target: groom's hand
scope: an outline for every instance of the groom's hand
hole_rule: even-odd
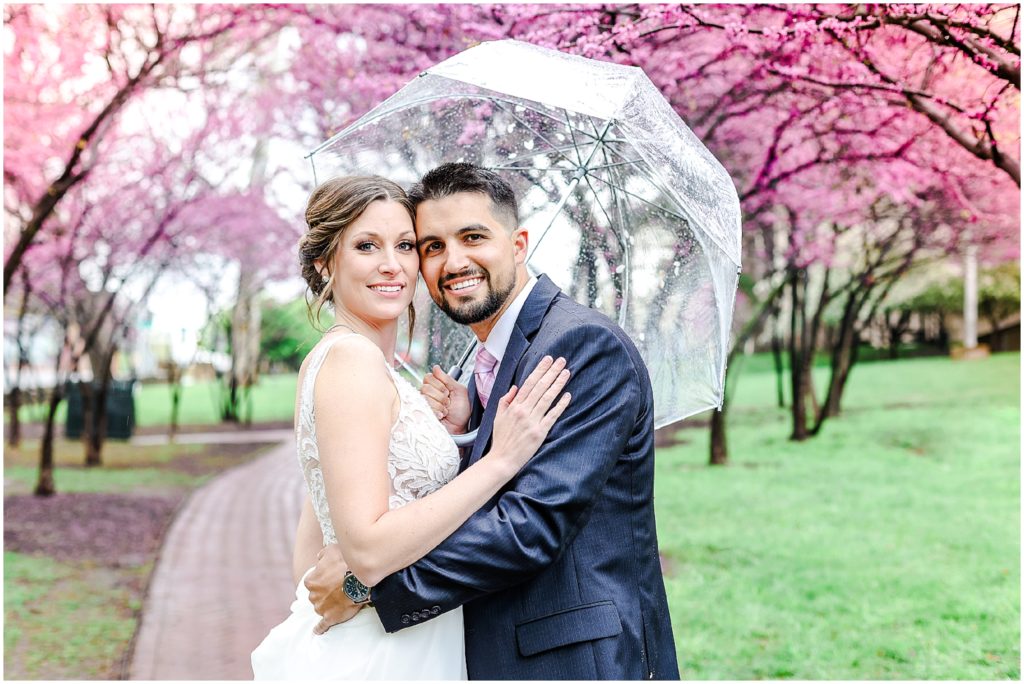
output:
[[[322,635],[332,626],[349,620],[356,615],[362,606],[353,603],[343,592],[343,580],[348,568],[337,544],[330,544],[319,551],[317,565],[306,577],[304,583],[309,593],[310,601],[321,618],[313,630],[315,634]]]
[[[434,365],[431,373],[425,376],[421,388],[421,392],[428,404],[442,424],[450,434],[461,434],[465,432],[472,410],[468,395],[468,389],[442,370],[439,366]]]

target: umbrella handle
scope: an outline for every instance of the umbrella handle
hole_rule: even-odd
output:
[[[467,433],[450,436],[458,447],[464,447],[474,445],[478,430],[473,430]],[[448,373],[454,380],[458,381],[462,374],[462,369],[461,365],[455,365],[449,369]]]
[[[450,435],[452,439],[459,448],[473,445],[477,436],[478,430],[474,430],[467,433],[454,435]]]

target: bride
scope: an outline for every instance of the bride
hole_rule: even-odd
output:
[[[308,492],[299,524],[292,566],[297,586],[289,617],[272,630],[251,655],[255,679],[466,679],[461,607],[394,634],[386,634],[367,598],[374,583],[422,558],[497,493],[532,456],[570,400],[567,393],[554,402],[570,376],[563,359],[545,358],[518,390],[514,386],[499,402],[490,453],[459,474],[459,451],[420,393],[393,369],[398,317],[411,306],[419,265],[411,205],[401,187],[381,177],[348,177],[329,180],[311,194],[306,211],[308,230],[299,243],[302,274],[315,297],[316,317],[325,303],[333,306],[337,323],[328,329],[300,368],[296,413],[297,451]],[[351,571],[345,578],[344,590],[355,602],[364,601],[356,617],[317,636],[319,620],[302,581],[325,544],[337,542]]]

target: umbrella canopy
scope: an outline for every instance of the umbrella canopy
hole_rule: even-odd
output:
[[[466,161],[500,172],[519,197],[521,225],[529,230],[528,268],[546,274],[570,296],[607,314],[630,334],[648,366],[655,392],[655,422],[658,427],[721,404],[731,322],[740,262],[740,209],[737,193],[726,171],[676,114],[641,69],[579,57],[509,39],[479,44],[425,71],[391,97],[310,153],[317,182],[337,175],[379,174],[407,186],[443,162]],[[426,371],[435,362],[445,367],[464,360],[475,337],[431,305],[424,286],[417,293],[418,322],[409,355],[412,364]]]

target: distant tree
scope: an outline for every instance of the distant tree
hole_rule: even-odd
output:
[[[111,136],[119,144],[92,172],[90,184],[82,184],[71,190],[51,220],[59,223],[25,255],[28,271],[33,274],[30,293],[64,329],[63,354],[55,361],[57,381],[49,396],[40,459],[39,495],[53,494],[53,422],[63,395],[65,383],[84,357],[90,356],[97,387],[86,391],[85,444],[87,465],[100,465],[104,438],[105,396],[111,377],[111,358],[134,322],[137,313],[164,272],[220,247],[245,256],[253,263],[257,248],[237,230],[266,230],[268,235],[281,234],[275,227],[289,228],[260,195],[234,193],[215,188],[200,174],[207,149],[223,131],[207,122],[185,138],[163,145],[155,132]],[[274,261],[263,255],[264,270]]]
[[[912,316],[936,316],[943,331],[947,317],[962,315],[964,304],[964,281],[962,275],[951,270],[941,277],[935,277],[911,285],[886,298],[879,310],[879,320],[887,330],[890,348],[890,356],[895,357],[900,339],[908,329]],[[985,267],[980,270],[978,276],[978,312],[985,318],[994,334],[996,348],[1000,346],[1000,327],[1010,316],[1021,311],[1021,286],[1020,263],[1013,261]]]
[[[260,348],[262,357],[272,363],[281,364],[297,372],[305,357],[320,338],[308,322],[306,302],[303,297],[289,302],[279,303],[264,299],[262,310],[262,322]]]
[[[1002,348],[1002,337],[1001,326],[1007,318],[1021,310],[1021,275],[1019,262],[1008,262],[991,268],[985,269],[979,274],[979,311],[988,321],[993,332],[995,349]]]

